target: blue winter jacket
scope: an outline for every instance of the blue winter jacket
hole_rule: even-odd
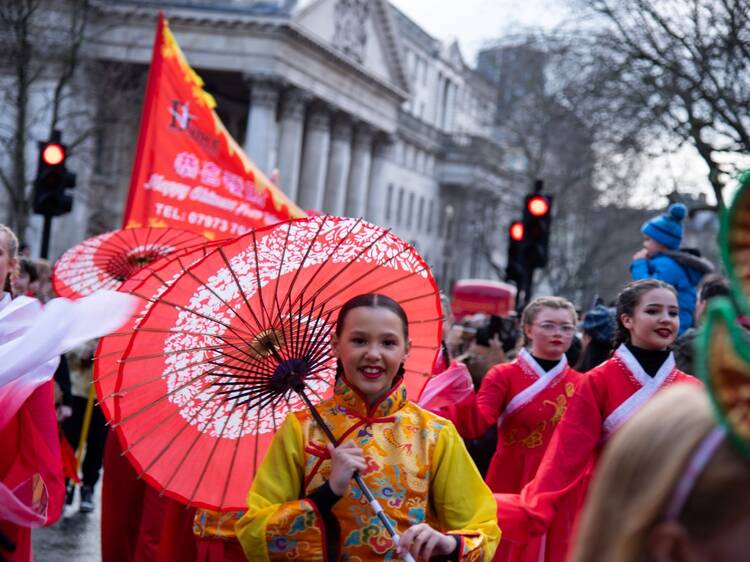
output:
[[[705,259],[684,251],[677,250],[663,252],[647,258],[633,260],[630,267],[632,280],[651,278],[663,281],[675,287],[677,291],[678,298],[680,326],[679,331],[680,335],[692,326],[696,300],[696,288],[702,277],[713,270],[711,263]]]

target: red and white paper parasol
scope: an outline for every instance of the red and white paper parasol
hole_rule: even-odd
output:
[[[113,419],[112,401],[117,382],[117,377],[120,366],[119,361],[125,352],[133,332],[150,308],[153,302],[184,272],[185,268],[204,257],[221,242],[207,242],[163,256],[134,274],[117,290],[139,296],[138,307],[134,312],[129,321],[116,332],[99,340],[94,362],[94,383],[99,404],[106,418]]]
[[[332,395],[336,363],[331,355],[330,340],[339,308],[354,295],[377,292],[396,299],[407,312],[412,345],[405,367],[405,380],[409,394],[416,398],[429,375],[440,338],[441,317],[438,290],[426,264],[411,246],[379,227],[358,220],[324,216],[283,223],[249,233],[216,248],[162,289],[134,331],[121,365],[114,395],[112,413],[123,450],[139,473],[153,486],[183,503],[218,510],[242,510],[253,476],[276,430],[289,412],[306,407],[299,395],[281,382],[292,371],[300,373],[305,395],[315,404]]]
[[[101,289],[117,290],[133,274],[162,256],[206,242],[204,237],[193,232],[170,228],[131,228],[106,233],[90,238],[71,248],[61,256],[54,266],[52,281],[54,290],[59,296],[74,299],[82,297]]]

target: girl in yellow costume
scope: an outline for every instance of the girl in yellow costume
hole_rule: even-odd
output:
[[[408,321],[401,306],[385,295],[367,294],[350,299],[340,310],[332,348],[338,362],[335,396],[317,406],[339,443],[333,448],[308,411],[291,413],[275,436],[248,495],[248,510],[236,525],[237,537],[249,560],[397,560],[407,551],[420,560],[439,555],[457,561],[491,560],[499,540],[495,500],[474,465],[452,423],[420,408],[407,399],[402,366],[409,348]],[[351,477],[358,471],[402,537],[398,551]]]

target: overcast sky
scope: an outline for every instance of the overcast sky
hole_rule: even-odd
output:
[[[454,38],[458,40],[466,61],[473,64],[477,53],[484,44],[518,27],[539,26],[550,28],[559,24],[568,16],[564,0],[464,0],[457,2],[442,0],[389,0],[430,34],[439,39],[446,40]]]
[[[570,20],[574,16],[567,8],[571,0],[462,0],[458,2],[443,0],[389,0],[435,38],[443,40],[458,39],[465,61],[474,66],[477,52],[488,42],[518,30],[522,27],[537,27],[552,28]],[[713,197],[706,183],[706,167],[691,146],[687,146],[677,154],[654,160],[640,178],[642,187],[633,199],[637,204],[660,205],[666,203],[665,195],[677,186],[686,191],[706,193],[712,202]]]

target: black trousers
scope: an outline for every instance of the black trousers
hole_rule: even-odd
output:
[[[93,408],[91,421],[88,434],[85,454],[82,466],[82,485],[94,486],[98,480],[102,466],[104,449],[108,431],[106,425],[106,421],[99,406],[95,403]],[[76,396],[72,397],[72,416],[65,420],[62,425],[64,435],[75,451],[77,448],[82,428],[84,416],[88,399]]]

